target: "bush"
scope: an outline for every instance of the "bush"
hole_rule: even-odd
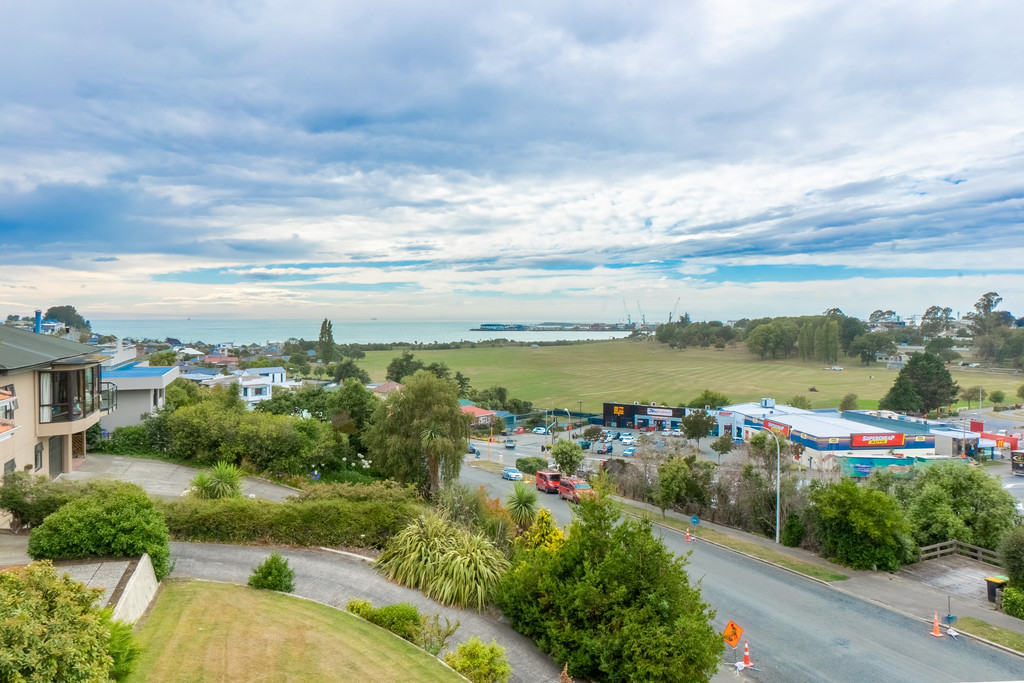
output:
[[[0,647],[6,656],[0,657],[0,681],[80,681],[121,680],[129,673],[139,649],[135,643],[131,626],[110,620],[110,611],[100,609],[93,604],[103,591],[90,588],[64,574],[58,575],[50,562],[44,561],[0,573],[0,621],[5,625],[0,631]]]
[[[485,644],[477,637],[473,636],[469,641],[460,644],[455,652],[450,652],[445,655],[444,661],[456,671],[474,683],[507,683],[511,675],[512,671],[505,657],[505,649],[492,640],[489,645]]]
[[[15,531],[28,527],[38,527],[46,517],[73,499],[81,497],[93,490],[92,485],[68,481],[53,481],[44,476],[37,477],[25,471],[12,471],[3,475],[3,483],[0,487],[0,507],[11,515],[11,529]]]
[[[393,633],[411,642],[415,641],[421,622],[418,607],[409,603],[395,603],[372,611],[368,619],[372,623],[387,629]]]
[[[122,455],[147,454],[153,452],[147,428],[142,424],[116,428],[107,442],[102,447],[102,451],[108,453]]]
[[[159,503],[172,536],[177,540],[239,544],[259,543],[310,546],[346,546],[379,548],[410,523],[423,507],[413,502],[396,503],[387,501],[332,499],[295,500],[283,503],[244,498],[208,500],[187,498]]]
[[[288,560],[275,551],[254,569],[248,581],[249,586],[257,589],[272,590],[288,593],[294,591],[294,571],[289,565]]]
[[[429,513],[422,516],[394,537],[374,563],[389,579],[406,586],[422,590],[429,596],[444,604],[462,607],[472,605],[481,610],[486,602],[489,592],[508,568],[508,561],[486,538],[455,526],[444,515]]]
[[[999,554],[1001,563],[1009,580],[1010,585],[1024,590],[1024,526],[1017,526],[1005,535],[1000,543]]]
[[[781,540],[782,544],[788,547],[798,547],[802,543],[805,533],[805,526],[802,518],[796,514],[788,516],[781,532]]]
[[[401,485],[393,480],[376,480],[370,479],[366,482],[351,482],[345,483],[337,482],[310,484],[295,496],[295,500],[310,500],[343,499],[355,501],[377,501],[395,504],[412,503],[422,500],[413,485]]]
[[[208,470],[198,472],[191,482],[191,494],[197,498],[204,499],[237,498],[242,496],[241,484],[242,478],[242,470],[231,463],[220,461]]]
[[[368,600],[357,598],[350,598],[346,604],[346,611],[369,621],[369,616],[373,610],[372,603]]]
[[[540,470],[546,469],[548,465],[547,460],[542,457],[521,457],[516,459],[515,465],[517,469],[524,473],[534,475]]]
[[[1003,590],[1002,605],[1003,611],[1009,615],[1020,619],[1024,619],[1024,588],[1008,586]]]
[[[898,502],[892,496],[848,480],[815,488],[809,496],[814,505],[810,508],[824,551],[846,566],[856,569],[872,569],[895,570],[905,563],[913,561],[914,546],[909,525]]]
[[[447,645],[449,638],[456,632],[460,625],[458,620],[452,625],[449,619],[445,617],[446,625],[442,627],[439,622],[440,614],[434,614],[431,618],[421,615],[421,624],[415,640],[415,644],[436,657]]]
[[[40,526],[32,531],[28,546],[28,554],[35,559],[70,559],[94,556],[119,558],[140,556],[149,553],[157,580],[161,580],[171,572],[168,528],[163,517],[143,490],[136,485],[122,482],[94,482],[95,491],[83,497],[71,501],[47,517]]]

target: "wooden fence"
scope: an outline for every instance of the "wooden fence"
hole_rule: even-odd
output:
[[[919,562],[949,555],[961,555],[977,561],[999,567],[1000,563],[996,552],[988,549],[953,540],[919,548]]]

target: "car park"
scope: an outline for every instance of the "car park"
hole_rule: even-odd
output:
[[[515,467],[505,467],[502,471],[501,475],[503,479],[514,481],[522,481],[524,477],[522,473]]]
[[[636,452],[636,447],[631,446],[623,449],[623,456],[627,457],[634,456]]]
[[[505,448],[508,449],[515,449],[516,445],[516,444],[515,440],[511,439],[506,439],[504,443]]]
[[[558,491],[560,498],[576,503],[580,502],[581,498],[590,495],[592,495],[593,491],[587,482],[581,479],[575,478],[564,478],[559,482]]]
[[[535,482],[537,490],[547,493],[557,493],[561,477],[561,473],[550,470],[541,470],[536,473]]]

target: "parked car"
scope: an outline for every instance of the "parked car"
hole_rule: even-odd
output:
[[[577,503],[585,496],[592,495],[593,491],[587,482],[577,478],[563,478],[558,485],[558,491],[560,498]]]
[[[516,441],[510,438],[505,440],[504,445],[506,449],[515,449],[516,445]]]
[[[682,432],[680,429],[676,428],[672,430],[671,435],[674,437],[678,437],[682,436]]]
[[[502,471],[501,475],[503,479],[514,481],[522,481],[524,477],[522,473],[515,467],[505,467]]]
[[[627,434],[622,436],[620,440],[623,445],[633,445],[635,442],[635,438],[632,434]]]
[[[613,447],[611,442],[599,444],[596,453],[599,454],[611,454],[613,451]]]
[[[578,440],[577,442],[580,447],[584,450],[588,450],[592,447],[592,443],[587,440]]]
[[[631,446],[623,449],[623,456],[626,457],[634,456],[636,452],[636,447]]]
[[[548,428],[542,426],[538,426],[533,429],[533,434],[537,434],[546,435],[551,433]]]
[[[537,490],[547,493],[557,493],[559,483],[562,477],[561,473],[550,470],[541,470],[536,473],[535,482]]]

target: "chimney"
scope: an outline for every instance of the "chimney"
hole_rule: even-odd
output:
[[[42,311],[38,309],[35,312],[35,322],[34,329],[35,333],[40,334],[42,331]]]

